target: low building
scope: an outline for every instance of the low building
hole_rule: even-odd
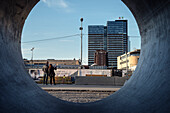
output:
[[[133,71],[135,70],[139,60],[140,53],[140,49],[136,49],[136,50],[126,53],[128,54],[124,54],[122,55],[117,57],[117,66],[118,68],[116,69],[122,70],[126,70],[126,68],[130,71],[134,72]]]
[[[112,70],[110,69],[80,69],[82,70],[78,69],[58,69],[54,70],[56,78],[57,77],[61,77],[65,76],[68,77],[83,76],[102,76],[111,77],[112,75]],[[42,70],[42,69],[29,68],[28,71],[28,72],[32,78],[37,79],[39,77],[43,77],[44,73]]]
[[[59,65],[58,64],[57,69],[79,69],[80,67],[80,65]],[[83,67],[83,66],[82,65],[82,67]]]
[[[74,59],[72,60],[57,60],[53,59],[41,60],[30,60],[24,59],[24,63],[27,69],[28,68],[33,68],[31,67],[38,68],[42,68],[45,64],[46,66],[46,62],[48,61],[50,65],[51,64],[55,66],[65,67],[63,66],[65,65],[69,65],[66,67],[70,66],[68,67],[73,67],[79,65],[79,60]]]
[[[107,66],[98,66],[92,65],[94,66],[89,66],[89,69],[107,69]]]

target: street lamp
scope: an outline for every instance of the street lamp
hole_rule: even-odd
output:
[[[32,68],[33,66],[33,50],[36,48],[32,47],[34,48],[31,48],[32,54],[32,59],[31,57],[32,63]]]
[[[82,26],[83,22],[83,18],[80,19],[81,23],[81,27],[79,28],[81,31],[81,59],[80,57],[81,64],[82,66],[82,40],[83,34],[82,33],[83,27]]]
[[[83,27],[82,26],[83,22],[83,18],[80,19],[81,23],[81,27],[79,28],[81,31],[81,54],[80,63],[80,67],[79,76],[81,76],[81,72],[82,64],[82,40],[83,34],[82,33]]]

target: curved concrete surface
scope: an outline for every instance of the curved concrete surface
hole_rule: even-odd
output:
[[[132,77],[123,88],[111,96],[101,101],[85,104],[78,104],[62,101],[50,95],[37,86],[25,70],[22,59],[20,42],[21,34],[25,19],[38,0],[1,0],[0,3],[0,113],[25,113],[23,112],[31,113],[76,113],[143,113],[166,113],[170,112],[170,67],[170,40],[169,35],[170,29],[170,25],[169,21],[170,17],[170,7],[169,0],[122,0],[127,5],[134,15],[136,19],[139,26],[142,39],[142,49],[139,64],[136,71]]]

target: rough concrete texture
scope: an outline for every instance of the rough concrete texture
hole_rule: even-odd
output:
[[[93,103],[82,104],[78,104],[62,101],[50,95],[37,86],[30,77],[28,73],[25,71],[22,59],[21,50],[21,34],[25,19],[33,7],[39,0],[1,0],[0,3],[0,72],[0,112],[3,113],[48,113],[109,113],[166,113],[170,112],[170,70],[170,25],[169,21],[170,17],[170,7],[169,0],[123,0],[135,17],[139,27],[142,38],[142,47],[141,54],[138,67],[135,72],[131,78],[126,84],[125,86],[115,93],[107,98]]]
[[[119,86],[123,86],[127,78],[125,77],[102,77],[88,76],[77,76],[75,79],[75,84],[78,85],[108,85]]]

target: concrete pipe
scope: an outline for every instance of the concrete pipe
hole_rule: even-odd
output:
[[[22,58],[21,49],[21,35],[24,23],[29,13],[34,6],[40,0],[0,0],[0,113],[25,113],[23,112],[31,113],[82,113],[166,113],[170,112],[170,66],[170,40],[169,36],[170,30],[170,25],[169,21],[170,17],[170,7],[169,0],[123,0],[123,1],[131,11],[135,17],[140,29],[140,33],[142,37],[142,47],[140,59],[138,66],[135,72],[131,78],[126,84],[125,86],[115,93],[107,98],[97,102],[82,104],[74,103],[63,101],[52,96],[47,93],[37,86],[26,71],[24,65]]]

